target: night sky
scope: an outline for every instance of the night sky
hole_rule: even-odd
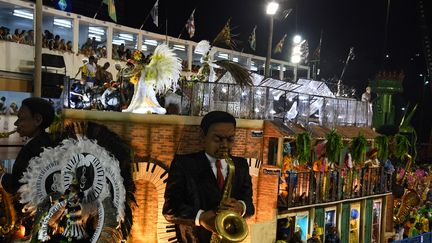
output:
[[[430,84],[424,86],[424,78],[426,74],[421,37],[417,0],[391,0],[387,40],[385,44],[387,0],[280,0],[281,8],[293,8],[291,14],[283,21],[275,20],[273,40],[273,48],[285,33],[289,35],[282,53],[273,55],[273,59],[289,60],[290,45],[293,36],[297,33],[308,40],[311,54],[319,43],[321,29],[323,32],[323,37],[321,53],[321,78],[326,80],[337,79],[340,75],[350,47],[355,47],[355,58],[347,68],[343,83],[357,88],[357,96],[360,96],[370,80],[381,70],[394,71],[404,70],[406,77],[404,83],[404,94],[396,97],[396,103],[399,107],[411,103],[420,103],[419,110],[413,120],[421,134],[428,134],[421,140],[427,140],[432,122],[431,112],[424,112],[424,104],[432,104]],[[269,18],[265,15],[266,0],[219,0],[215,1],[203,0],[159,0],[159,28],[153,25],[150,17],[144,26],[145,30],[165,34],[165,19],[168,18],[168,35],[177,37],[182,29],[193,9],[196,8],[195,16],[196,34],[192,40],[197,42],[203,39],[213,40],[230,16],[234,34],[240,34],[235,38],[242,42],[236,50],[250,53],[254,53],[248,46],[247,40],[254,26],[257,25],[257,55],[265,56],[267,45]],[[156,1],[152,0],[147,1],[117,0],[116,4],[118,24],[139,28]],[[100,5],[100,1],[92,0],[72,0],[73,12],[92,17]],[[429,37],[432,32],[432,1],[425,0],[429,25]],[[99,11],[98,19],[110,21],[105,4]],[[43,4],[52,5],[51,0],[45,0]],[[182,38],[187,38],[185,31]],[[383,58],[388,54],[390,58]]]

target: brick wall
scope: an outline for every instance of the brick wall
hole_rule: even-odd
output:
[[[271,221],[277,214],[277,203],[279,176],[280,169],[278,167],[269,165],[263,165],[260,172],[258,179],[257,197],[256,208],[256,212],[255,216],[256,222]],[[271,173],[263,173],[266,171]]]
[[[269,146],[268,148],[270,138],[278,138],[283,136],[274,126],[273,124],[269,122],[265,122],[264,125],[264,130],[263,135],[264,133],[263,140],[263,163],[265,164],[269,164],[268,158],[269,148]]]
[[[157,207],[157,194],[155,186],[151,183],[147,181],[141,180],[135,180],[136,190],[135,197],[138,205],[133,208],[133,222],[134,222],[131,233],[131,242],[140,243],[157,242],[157,225],[154,220],[157,219],[158,208]]]

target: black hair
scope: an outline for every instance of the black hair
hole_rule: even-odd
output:
[[[209,131],[210,126],[216,123],[232,123],[236,128],[236,121],[234,117],[230,114],[226,112],[222,111],[212,111],[205,115],[202,120],[200,126],[205,136],[206,134],[207,136],[208,129]]]
[[[46,100],[41,98],[35,97],[29,97],[31,98],[27,98],[22,101],[22,106],[24,106],[28,108],[33,117],[37,114],[41,115],[42,119],[42,121],[40,125],[39,124],[39,128],[44,130],[45,129],[50,126],[53,121],[54,117],[54,109],[52,105]]]
[[[93,56],[90,56],[89,59],[90,60],[94,60],[97,59]]]
[[[0,99],[0,100],[5,101],[6,99],[3,95]]]

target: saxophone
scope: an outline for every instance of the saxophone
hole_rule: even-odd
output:
[[[0,218],[2,222],[2,224],[0,224],[0,237],[4,237],[19,229],[20,225],[18,221],[18,218],[16,214],[12,198],[3,188],[0,188],[0,208],[4,213],[4,218]],[[0,165],[0,174],[4,172],[4,168]]]
[[[403,195],[401,204],[397,213],[394,217],[394,222],[398,224],[402,223],[406,218],[414,206],[417,206],[420,202],[420,198],[418,194],[415,190],[411,189],[407,189],[409,190]],[[408,160],[408,161],[405,172],[400,182],[400,185],[403,185],[405,180],[406,180],[407,176],[411,170],[412,161],[412,157],[408,154],[404,155]]]
[[[242,241],[247,237],[248,233],[248,227],[245,220],[242,216],[235,212],[228,210],[221,210],[223,211],[218,211],[215,220],[215,226],[217,233],[213,233],[211,239],[211,243],[224,242],[238,242]],[[227,153],[223,155],[228,166],[228,174],[225,185],[222,198],[220,204],[221,207],[225,201],[230,198],[232,187],[233,180],[235,172],[235,167],[234,163]]]
[[[406,218],[410,212],[413,208],[414,207],[420,203],[420,198],[415,190],[409,189],[407,193],[403,196],[401,205],[397,213],[394,217],[394,222],[398,224],[403,223]]]
[[[0,132],[0,138],[6,138],[15,133],[17,131],[15,130],[7,132]]]

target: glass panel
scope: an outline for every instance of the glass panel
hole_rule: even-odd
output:
[[[43,39],[43,47],[51,50],[68,51],[72,52],[73,28],[73,19],[61,17],[48,14],[43,14],[43,28],[44,32]]]
[[[264,87],[254,87],[253,101],[254,105],[254,110],[255,118],[264,119],[265,114],[266,110],[266,101],[267,103],[266,96],[266,88]]]
[[[251,71],[258,73],[256,74],[264,75],[264,73],[265,61],[262,60],[252,59],[251,64]]]
[[[331,232],[332,228],[332,227],[336,227],[336,211],[334,208],[333,210],[329,210],[325,212],[325,223],[324,228],[325,226],[325,235],[327,235]]]
[[[106,50],[107,34],[107,28],[103,26],[99,26],[91,24],[84,22],[80,22],[79,29],[79,43],[80,53],[86,56],[92,55],[98,58],[106,58],[107,56]]]
[[[297,78],[301,78],[306,79],[307,77],[308,71],[306,69],[302,69],[298,68],[297,74]]]
[[[29,32],[29,30],[34,30],[33,29],[33,10],[31,9],[19,7],[4,3],[1,3],[0,14],[0,25],[6,28],[1,34],[0,39],[8,40],[24,44],[33,44],[33,31]]]
[[[339,99],[338,101],[337,116],[337,124],[340,125],[346,125],[347,119],[347,112],[348,104],[347,100],[343,99]]]
[[[373,204],[373,213],[372,218],[373,216],[372,223],[372,243],[377,243],[380,241],[381,217],[381,201],[374,201]]]
[[[310,99],[309,95],[305,95],[301,94],[300,96],[299,94],[298,105],[298,111],[297,122],[303,124],[303,125],[307,125],[309,120],[310,108]]]
[[[229,54],[223,51],[217,51],[214,56],[214,60],[229,60]]]
[[[242,56],[236,55],[232,55],[231,59],[232,61],[237,63],[249,69],[248,65],[247,64],[247,58]]]
[[[290,81],[292,81],[294,77],[294,68],[289,66],[284,66],[284,75],[283,80]]]
[[[132,59],[132,56],[134,52],[137,48],[137,34],[130,33],[121,31],[121,30],[114,29],[113,31],[112,50],[112,59],[119,60],[125,60]]]
[[[279,64],[275,64],[271,63],[270,66],[270,76],[275,79],[279,80],[280,65]]]
[[[182,70],[185,71],[187,70],[188,60],[188,45],[183,44],[174,42],[169,42],[169,47],[174,50],[174,51],[179,58],[182,59]]]
[[[153,38],[145,36],[143,36],[142,51],[146,56],[153,54],[154,51],[158,45],[163,43],[165,41],[163,40],[157,40]]]
[[[301,240],[305,242],[306,242],[307,238],[308,230],[308,216],[307,214],[305,215],[297,215],[296,218],[296,232],[297,230],[297,226],[300,231],[301,233]]]

